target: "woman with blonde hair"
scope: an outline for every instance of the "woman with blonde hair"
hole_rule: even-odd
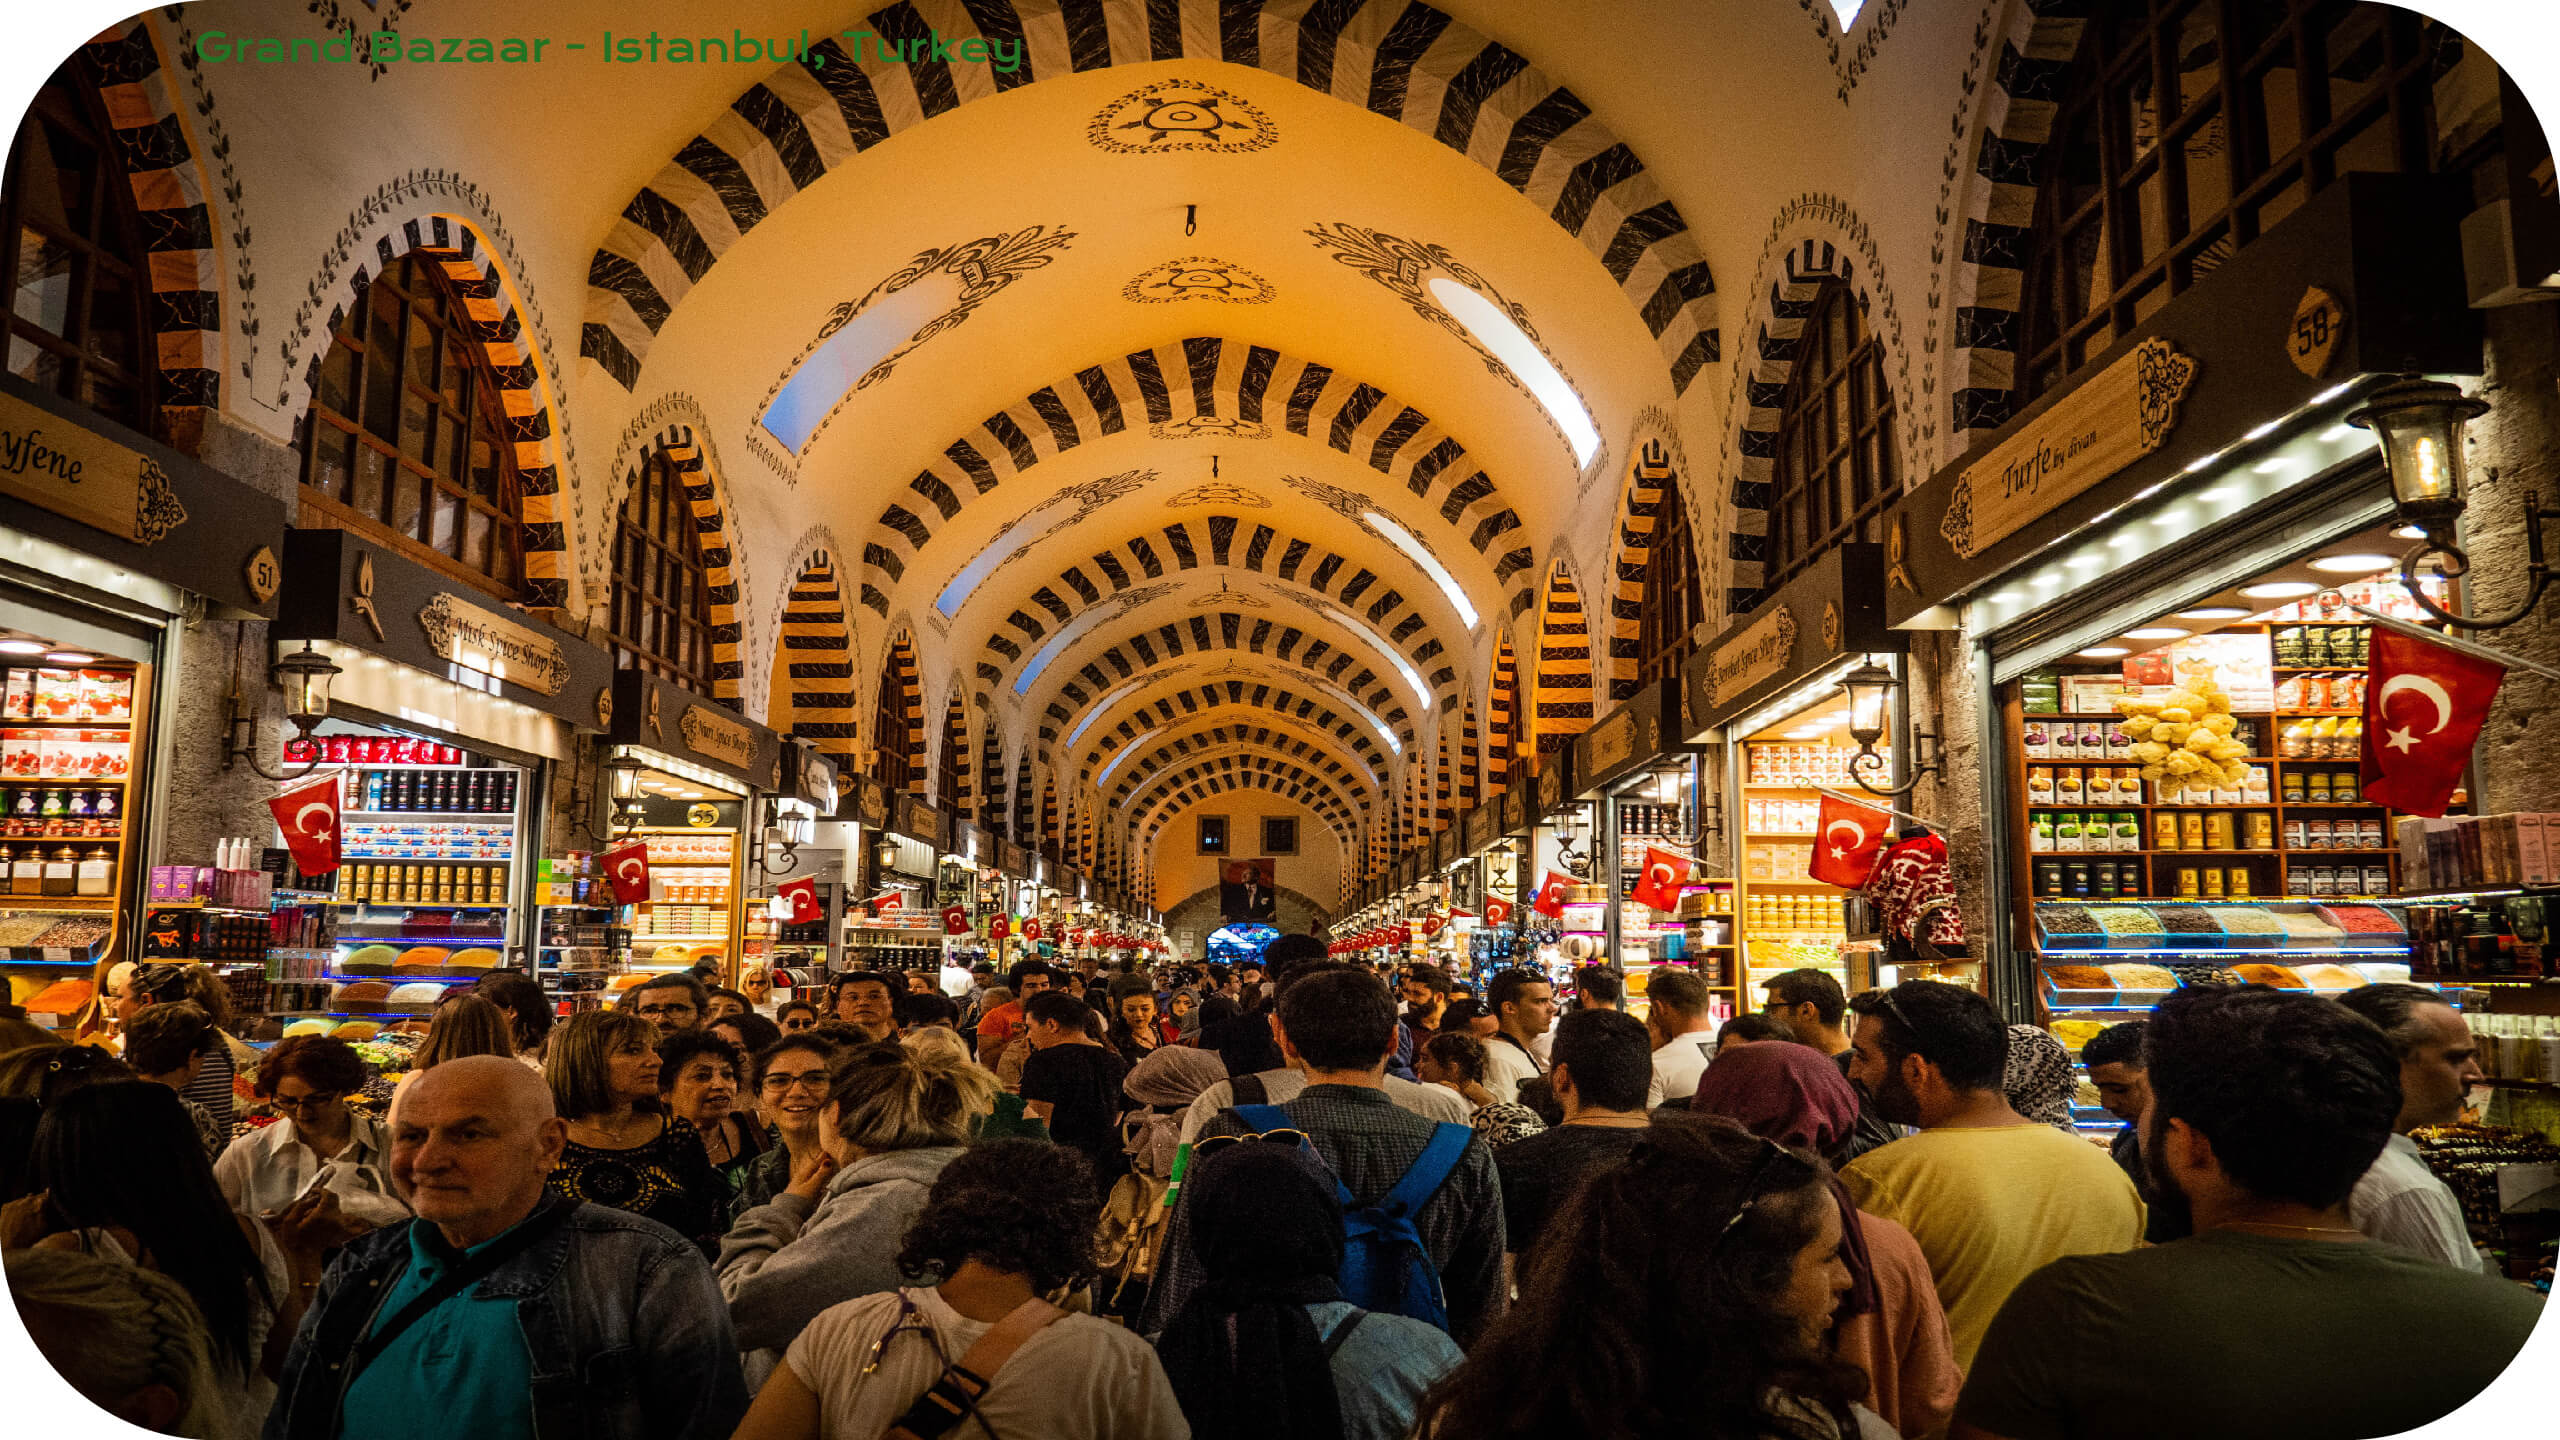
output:
[[[819,1147],[795,1157],[789,1186],[769,1203],[741,1213],[724,1242],[715,1268],[747,1366],[750,1388],[760,1387],[785,1349],[816,1314],[841,1301],[896,1288],[902,1279],[896,1256],[900,1238],[921,1213],[933,1181],[969,1141],[978,1119],[991,1108],[997,1087],[992,1075],[976,1064],[883,1041],[842,1056],[819,1120]]]
[[[474,993],[461,993],[447,999],[434,1013],[425,1040],[417,1051],[409,1073],[414,1074],[447,1060],[479,1054],[513,1057],[518,1051],[508,1014],[493,1002]]]
[[[709,1161],[699,1132],[682,1117],[666,1114],[660,1100],[661,1061],[655,1047],[659,1031],[653,1022],[630,1012],[600,1010],[577,1013],[551,1036],[543,1072],[559,1115],[568,1125],[568,1141],[546,1184],[554,1195],[631,1211],[668,1226],[713,1253],[725,1225],[732,1188]]]
[[[165,1274],[72,1249],[9,1250],[5,1262],[6,1282],[37,1351],[74,1390],[109,1414],[149,1432],[206,1439],[232,1428],[221,1410],[221,1389],[205,1320],[185,1288]]]

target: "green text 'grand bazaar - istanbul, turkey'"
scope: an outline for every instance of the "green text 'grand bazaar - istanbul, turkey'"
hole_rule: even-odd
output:
[[[641,0],[67,0],[10,14],[0,449],[0,1406],[31,1440],[1894,1440],[2357,1440],[2412,1432],[2560,1434],[2560,1321],[2541,1325],[2560,1241],[2560,178],[2560,11],[2534,0]]]

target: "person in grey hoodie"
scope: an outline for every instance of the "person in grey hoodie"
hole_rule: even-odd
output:
[[[896,1260],[903,1235],[921,1212],[934,1179],[965,1145],[977,1120],[992,1108],[998,1087],[992,1074],[972,1063],[886,1044],[866,1047],[848,1056],[819,1118],[819,1145],[794,1158],[789,1185],[769,1202],[741,1213],[722,1243],[715,1271],[743,1352],[749,1389],[757,1389],[804,1326],[824,1310],[843,1301],[896,1288],[903,1281]]]

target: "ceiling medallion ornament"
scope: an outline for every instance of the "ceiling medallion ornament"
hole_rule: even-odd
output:
[[[1265,113],[1240,97],[1214,86],[1174,78],[1146,86],[1116,101],[1092,117],[1087,126],[1088,139],[1098,147],[1114,153],[1145,154],[1197,151],[1235,154],[1250,153],[1269,148],[1278,141],[1277,127]]]
[[[1168,508],[1224,507],[1269,508],[1272,501],[1240,486],[1219,482],[1205,484],[1177,493],[1166,501]]]
[[[1231,262],[1201,255],[1165,261],[1140,273],[1123,287],[1123,298],[1136,303],[1172,303],[1196,298],[1242,304],[1266,304],[1277,297],[1274,286],[1251,270]]]
[[[1284,483],[1358,525],[1365,532],[1375,537],[1375,532],[1364,518],[1365,512],[1378,507],[1364,495],[1311,478],[1297,475],[1283,475]]]
[[[1250,440],[1269,439],[1270,431],[1267,425],[1229,417],[1200,414],[1177,420],[1151,423],[1149,432],[1153,438],[1169,440],[1207,438]]]

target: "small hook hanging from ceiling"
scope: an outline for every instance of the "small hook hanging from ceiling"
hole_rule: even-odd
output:
[[[1197,230],[1197,204],[1187,204],[1184,231],[1186,237],[1195,235]]]
[[[1216,454],[1212,454],[1212,475],[1213,479],[1218,478],[1219,472],[1219,458]]]

